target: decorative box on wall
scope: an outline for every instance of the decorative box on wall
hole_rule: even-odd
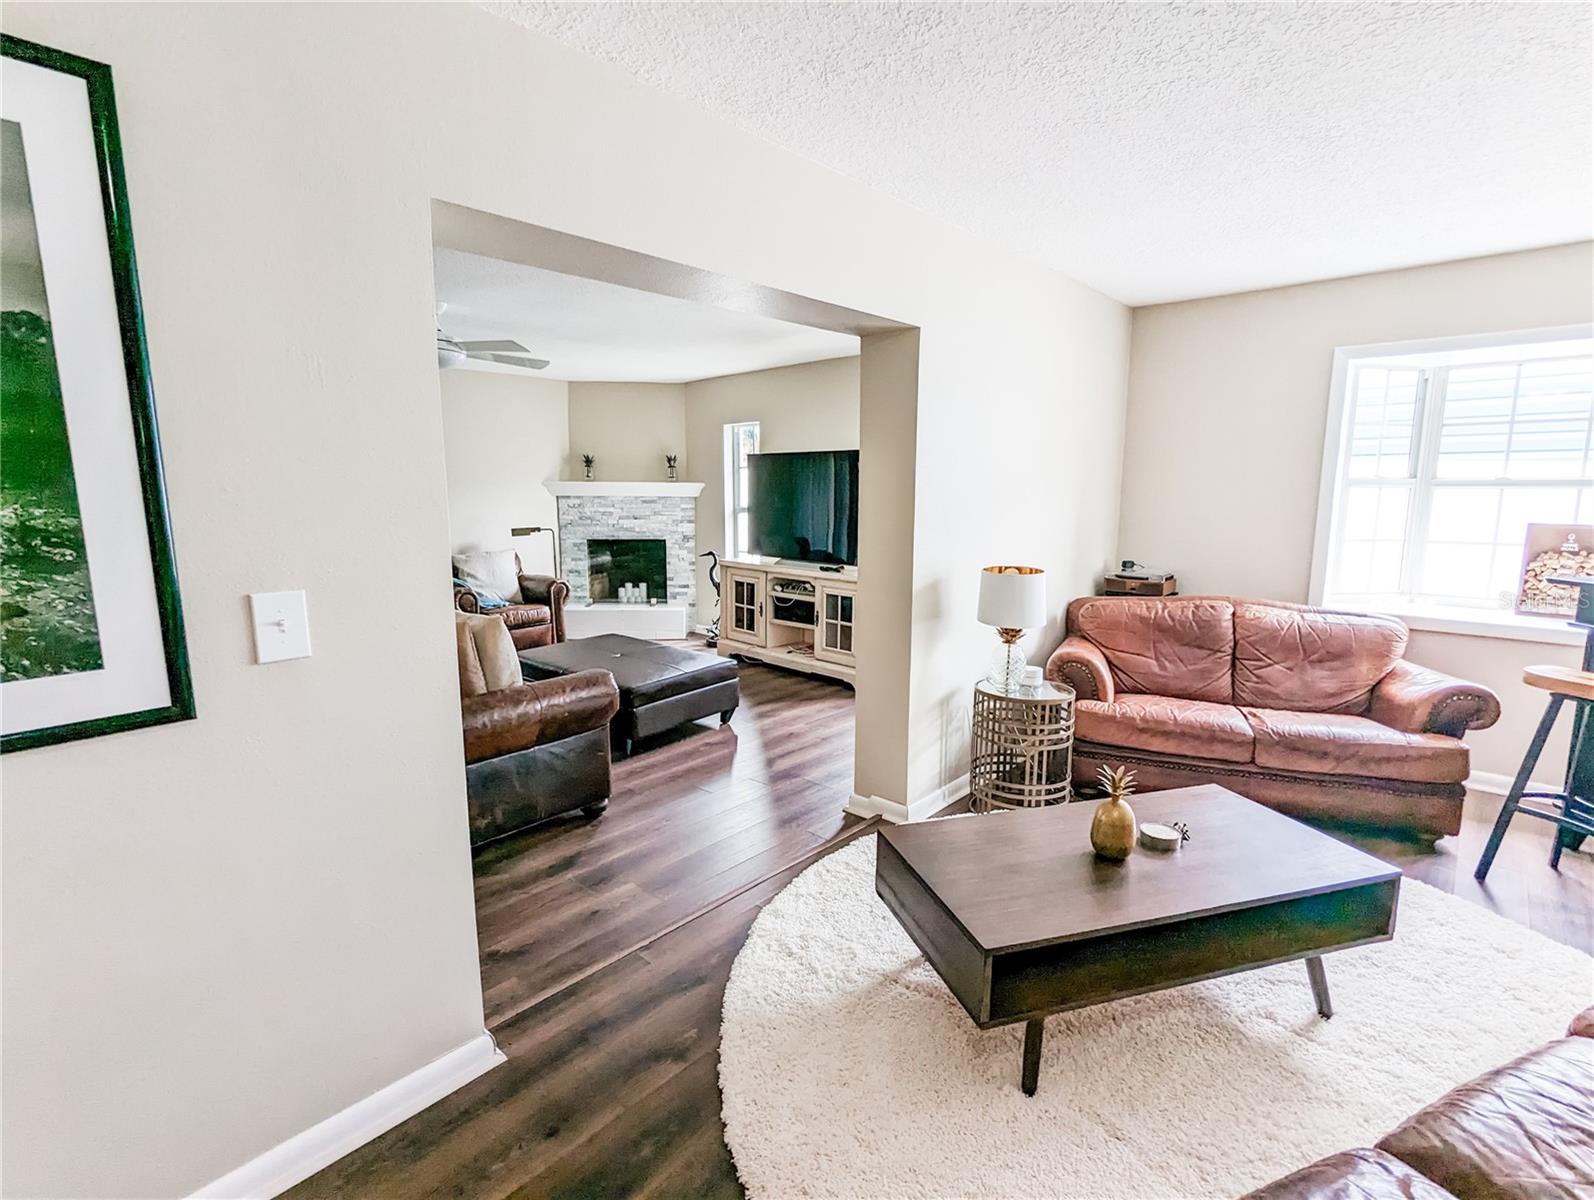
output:
[[[1103,595],[1146,596],[1156,597],[1178,595],[1177,577],[1171,572],[1153,571],[1132,560],[1123,560],[1118,571],[1106,574],[1103,580]]]
[[[854,627],[858,586],[855,566],[829,571],[808,563],[750,558],[724,558],[720,563],[722,607],[718,652],[723,656],[738,656],[852,683],[856,675]]]

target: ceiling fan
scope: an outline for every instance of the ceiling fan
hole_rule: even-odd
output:
[[[534,357],[529,349],[515,341],[506,339],[459,341],[445,334],[441,327],[441,317],[447,303],[437,306],[436,348],[439,369],[446,369],[461,366],[466,360],[485,361],[530,370],[542,370],[550,365],[549,360]]]

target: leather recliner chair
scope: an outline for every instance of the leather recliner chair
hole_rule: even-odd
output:
[[[594,818],[606,808],[611,790],[609,725],[619,706],[618,689],[610,672],[591,669],[552,679],[522,682],[517,658],[504,624],[491,616],[456,615],[456,632],[471,844],[475,846],[553,816],[578,809]]]
[[[520,595],[504,607],[484,608],[478,595],[470,587],[455,583],[454,588],[455,607],[459,611],[500,617],[509,629],[516,651],[559,643],[566,639],[564,614],[570,591],[568,583],[553,576],[523,574],[518,553],[514,560]]]
[[[1499,700],[1489,689],[1405,662],[1407,627],[1392,618],[1221,596],[1156,598],[1084,597],[1068,605],[1065,639],[1048,661],[1046,675],[1076,692],[1073,774],[1077,783],[1089,783],[1101,765],[1130,767],[1143,791],[1213,782],[1290,815],[1405,827],[1430,838],[1459,832],[1470,754],[1460,738],[1466,730],[1489,727],[1499,718]]]

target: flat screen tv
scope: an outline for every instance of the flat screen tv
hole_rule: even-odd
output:
[[[855,565],[857,561],[859,452],[855,450],[754,454],[749,456],[749,548],[755,554],[829,565]]]

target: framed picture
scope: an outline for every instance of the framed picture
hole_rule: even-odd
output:
[[[102,64],[7,36],[0,36],[0,749],[7,752],[189,718],[195,715],[168,518],[110,69]]]

